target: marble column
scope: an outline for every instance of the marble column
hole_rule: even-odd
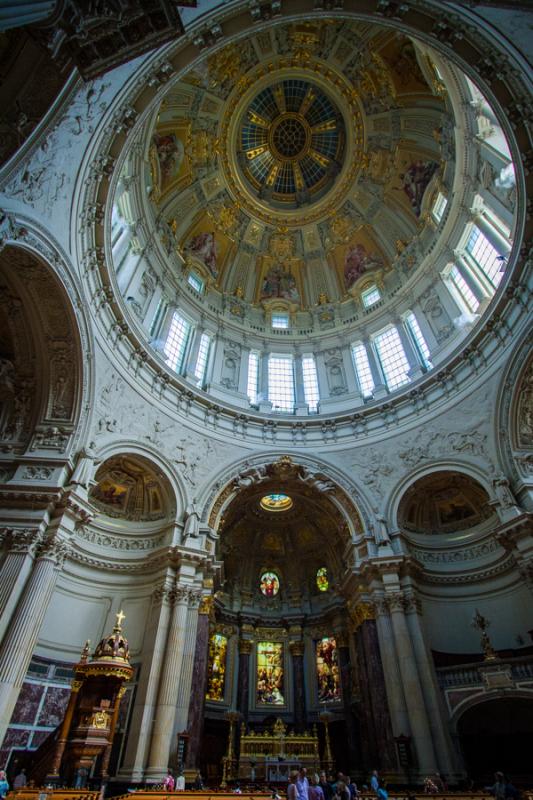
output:
[[[346,636],[342,635],[336,634],[336,640],[338,651],[338,657],[341,687],[343,706],[345,721],[348,751],[350,760],[347,766],[352,770],[360,765],[361,759],[361,751],[359,739],[355,726],[354,716],[352,712],[352,696],[351,663],[348,642]]]
[[[141,669],[136,701],[129,732],[124,764],[119,773],[119,777],[133,783],[143,781],[154,716],[154,712],[163,661],[166,656],[166,649],[173,597],[172,585],[175,580],[171,569],[169,574],[161,586],[156,589],[153,595],[152,608],[147,639],[148,645],[143,653],[143,664]]]
[[[39,548],[35,564],[20,598],[18,605],[14,611],[0,650],[0,742],[3,740],[36,644],[39,632],[60,570],[69,549],[67,542],[56,535],[47,538]]]
[[[443,699],[438,684],[433,662],[426,643],[422,627],[421,612],[419,601],[413,594],[406,598],[406,617],[415,655],[423,693],[435,745],[436,753],[440,771],[449,778],[460,773],[454,757],[453,746],[447,728],[447,722]]]
[[[413,740],[417,756],[418,766],[421,775],[433,774],[438,770],[427,711],[425,704],[413,648],[405,616],[404,599],[402,593],[394,593],[388,599],[395,646],[406,702]]]
[[[196,647],[199,606],[201,596],[200,592],[191,591],[189,598],[189,604],[187,616],[185,641],[177,700],[173,736],[171,742],[170,763],[172,767],[177,768],[177,734],[186,732],[190,704],[195,653]]]
[[[393,736],[397,737],[403,735],[408,737],[411,733],[411,729],[401,677],[396,656],[391,620],[387,604],[381,599],[377,599],[375,603],[376,613],[376,627],[383,669],[383,673],[392,728]]]
[[[7,553],[0,569],[0,642],[1,642],[9,625],[11,617],[15,609],[32,569],[39,538],[39,532],[37,528],[26,528],[22,529],[6,528],[3,531],[7,546]]]
[[[239,639],[239,666],[238,681],[237,704],[237,710],[241,713],[243,721],[247,724],[249,707],[249,692],[250,670],[250,657],[252,649],[252,641],[247,639]]]
[[[295,730],[298,732],[304,732],[306,725],[306,710],[305,695],[304,672],[304,641],[293,641],[289,643],[289,648],[292,660],[293,681],[294,693],[294,716]]]
[[[207,684],[207,672],[208,668],[210,611],[212,597],[204,599],[200,606],[198,619],[195,651],[187,727],[189,736],[185,762],[185,768],[190,769],[198,768],[204,725],[204,715]]]
[[[361,704],[365,710],[365,718],[368,734],[367,758],[380,769],[387,772],[395,772],[398,768],[395,747],[388,704],[383,665],[379,644],[376,619],[365,619],[358,628],[355,635],[360,675],[361,697]]]
[[[152,782],[160,782],[168,770],[176,703],[182,666],[185,639],[189,592],[188,588],[180,586],[174,592],[174,603],[172,611],[160,680],[154,719],[148,764],[145,775],[146,779]]]

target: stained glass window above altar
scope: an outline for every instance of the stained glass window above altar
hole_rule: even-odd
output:
[[[284,690],[284,669],[283,644],[272,642],[257,642],[256,704],[285,705]]]
[[[333,637],[325,637],[317,641],[316,646],[316,666],[318,701],[322,703],[340,701],[341,697],[341,690],[337,648],[336,641]]]
[[[208,673],[206,699],[212,701],[224,701],[227,646],[227,638],[220,634],[214,634],[210,637],[209,646],[209,654]]]
[[[262,594],[266,597],[274,597],[278,594],[280,587],[280,583],[279,578],[276,573],[269,571],[262,574],[260,580],[260,589]]]
[[[326,567],[322,567],[317,570],[316,577],[316,584],[319,591],[324,592],[328,591],[329,587],[328,573]]]

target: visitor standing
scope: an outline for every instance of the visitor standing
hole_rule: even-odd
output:
[[[175,785],[175,781],[172,773],[169,768],[163,782],[163,790],[170,792],[174,791]]]
[[[180,772],[176,779],[176,783],[175,788],[176,791],[185,791],[185,778],[182,772]]]
[[[288,789],[287,790],[287,800],[298,800],[297,781],[299,777],[298,771],[294,770],[290,773]]]
[[[378,771],[373,769],[370,782],[371,790],[377,795],[380,786],[379,779]]]
[[[319,784],[322,791],[324,795],[325,800],[332,800],[333,794],[334,794],[333,789],[330,782],[329,783],[326,777],[326,772],[322,771],[319,777]]]
[[[13,784],[13,789],[17,790],[26,787],[27,784],[26,771],[25,769],[21,769],[14,779]]]
[[[301,767],[297,775],[296,786],[298,800],[308,800],[309,796],[309,781],[307,777],[307,771],[305,767]]]
[[[6,794],[8,793],[10,788],[9,784],[7,780],[6,773],[4,770],[0,770],[0,798],[5,798]]]
[[[309,787],[309,800],[325,800],[324,794],[317,775],[313,775]]]
[[[506,783],[503,772],[498,771],[494,774],[495,782],[491,787],[486,787],[487,791],[488,791],[494,796],[495,800],[505,800],[506,796]]]

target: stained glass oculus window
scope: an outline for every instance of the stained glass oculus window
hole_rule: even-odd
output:
[[[324,592],[328,591],[329,587],[328,573],[326,567],[322,567],[317,570],[316,577],[316,584],[319,591]]]
[[[266,597],[274,597],[278,594],[280,587],[279,577],[273,572],[269,571],[262,574],[260,578],[260,592]]]
[[[343,162],[346,136],[343,117],[338,108],[319,86],[304,79],[285,79],[276,82],[260,91],[249,104],[243,116],[239,136],[240,162],[245,175],[258,197],[269,196],[272,200],[297,206],[309,201],[314,196],[319,196],[333,184]]]
[[[275,512],[286,511],[293,507],[293,501],[288,495],[281,493],[272,493],[264,496],[260,501],[260,505],[263,510]]]

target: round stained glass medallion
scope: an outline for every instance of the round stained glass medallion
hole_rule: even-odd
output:
[[[317,570],[316,579],[316,584],[318,589],[322,592],[326,592],[329,588],[329,582],[326,567],[322,567]]]
[[[255,195],[279,203],[300,206],[321,195],[332,186],[344,160],[346,135],[343,117],[336,105],[325,93],[322,88],[306,79],[290,79],[276,81],[260,91],[249,103],[241,122],[238,147],[241,154],[241,168]]]
[[[260,589],[262,594],[266,597],[273,597],[278,594],[280,586],[279,577],[273,572],[266,572],[261,575],[260,582]]]
[[[288,495],[281,493],[271,493],[261,498],[260,505],[263,510],[275,512],[286,511],[293,507],[293,501]]]

